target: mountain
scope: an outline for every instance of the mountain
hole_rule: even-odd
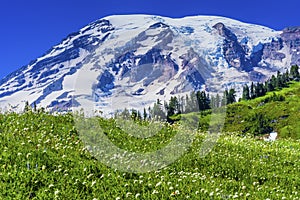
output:
[[[0,101],[2,109],[15,108],[24,108],[24,101],[51,109],[67,110],[71,107],[97,109],[110,112],[117,109],[133,107],[138,108],[148,107],[158,99],[168,99],[172,95],[182,95],[193,90],[205,90],[212,94],[221,92],[227,88],[236,87],[239,95],[241,86],[250,82],[264,81],[278,71],[284,71],[294,64],[300,64],[300,27],[288,28],[281,31],[276,31],[266,27],[241,22],[223,17],[209,16],[195,16],[176,19],[158,16],[142,15],[122,15],[118,16],[109,16],[91,23],[76,32],[71,34],[40,57],[7,76],[0,81]]]

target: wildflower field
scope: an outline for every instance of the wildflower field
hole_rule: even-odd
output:
[[[235,199],[300,199],[300,141],[296,139],[280,139],[274,142],[265,142],[250,135],[239,136],[235,134],[222,134],[211,152],[203,158],[199,157],[199,150],[205,135],[198,131],[190,149],[186,154],[172,164],[165,168],[147,173],[126,173],[108,167],[96,160],[84,146],[74,126],[72,114],[68,114],[55,116],[44,112],[35,112],[29,111],[21,114],[11,113],[0,114],[0,199],[114,199]],[[172,126],[167,126],[163,133],[159,134],[149,142],[138,143],[131,141],[130,137],[112,130],[108,135],[115,143],[129,150],[144,151],[150,151],[159,148],[172,138]],[[101,120],[102,125],[114,130],[115,126],[113,120]]]
[[[21,113],[11,111],[0,114],[0,199],[89,199],[93,200],[147,199],[251,199],[300,199],[300,128],[300,82],[292,82],[289,87],[249,101],[242,101],[228,106],[223,131],[212,150],[204,157],[200,156],[202,144],[207,136],[205,132],[210,116],[209,111],[187,114],[186,116],[199,119],[199,129],[191,132],[195,136],[185,154],[166,167],[145,173],[132,173],[120,171],[109,167],[96,159],[82,139],[83,131],[79,134],[72,114],[49,114],[42,109],[34,110],[28,109]],[[129,133],[135,129],[127,126],[128,132],[121,131],[118,123],[113,119],[95,118],[108,138],[119,148],[132,152],[149,152],[156,151],[171,143],[178,129],[176,123],[172,125],[164,123],[156,134],[148,138],[137,138]],[[257,132],[266,130],[272,128],[278,131],[279,136],[275,142],[265,142]],[[119,159],[113,155],[110,160]],[[147,126],[147,122],[143,121],[142,126]],[[151,125],[151,129],[158,128]]]

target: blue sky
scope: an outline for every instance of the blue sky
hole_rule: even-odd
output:
[[[263,25],[278,30],[288,26],[300,26],[300,1],[298,0],[230,0],[130,0],[32,0],[2,0],[0,7],[0,24],[1,28],[0,47],[0,78],[27,64],[43,54],[54,45],[58,43],[69,34],[78,30],[87,24],[97,19],[114,14],[151,14],[172,17],[180,17],[194,15],[215,15],[228,17],[245,22]]]

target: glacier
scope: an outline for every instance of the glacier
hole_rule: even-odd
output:
[[[205,90],[211,94],[221,93],[226,89],[234,87],[240,96],[242,85],[254,82],[261,82],[279,71],[284,71],[294,64],[300,64],[300,27],[287,28],[281,31],[276,31],[267,27],[242,22],[224,17],[212,16],[192,16],[175,19],[161,16],[145,15],[113,15],[97,20],[85,26],[78,31],[71,34],[40,57],[0,80],[0,106],[3,111],[13,108],[22,110],[26,101],[49,110],[56,110],[69,111],[71,107],[86,108],[111,113],[115,110],[133,107],[139,109],[147,108],[154,103],[156,99],[167,100],[173,95],[184,95],[192,91]]]

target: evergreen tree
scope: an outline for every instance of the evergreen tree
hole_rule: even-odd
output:
[[[218,94],[217,93],[215,101],[216,103],[215,102],[216,107],[220,107],[221,101],[220,95]]]
[[[31,106],[30,106],[28,101],[26,101],[25,104],[24,112],[28,112],[32,110]]]
[[[265,83],[265,90],[268,92],[274,91],[274,88],[271,82],[271,80],[267,80]]]
[[[211,108],[215,108],[216,106],[216,98],[212,95],[210,99],[210,106]]]
[[[227,98],[227,104],[230,104],[236,102],[236,98],[235,100],[236,96],[236,93],[235,95],[236,91],[232,88],[231,88],[228,93]]]
[[[170,101],[167,107],[167,117],[169,117],[173,115],[178,113],[178,103],[179,105],[177,98],[178,97],[171,97]]]
[[[210,106],[210,102],[211,100],[208,92],[206,95],[205,91],[203,91],[205,99],[205,106],[204,106],[206,111],[206,109],[208,109],[212,108]]]
[[[280,89],[281,88],[283,87],[282,76],[280,72],[281,71],[277,71],[276,84],[276,88]]]
[[[248,85],[246,84],[243,88],[242,99],[245,100],[249,100],[250,98],[250,93]]]
[[[120,113],[122,114],[120,114],[122,118],[127,119],[131,118],[130,117],[130,113],[128,109],[126,108]]]
[[[227,98],[228,96],[228,90],[226,89],[223,94],[223,96],[221,102],[221,106],[224,106],[228,104]]]
[[[273,74],[270,81],[271,87],[274,89],[269,91],[274,91],[276,87],[276,83],[277,81],[275,76]]]
[[[147,119],[147,115],[146,108],[144,108],[143,111],[143,120],[145,121]]]
[[[252,81],[250,88],[250,93],[251,99],[254,99],[255,97],[255,93],[254,84]]]
[[[37,106],[35,101],[33,105],[34,107],[33,108],[34,112],[37,112]]]
[[[262,134],[269,133],[271,131],[271,127],[269,125],[270,121],[269,118],[268,118],[260,113],[255,113],[255,114],[251,116],[246,120],[251,121],[252,126],[251,128],[251,132],[257,135],[258,134]]]
[[[152,117],[159,120],[165,120],[166,116],[162,108],[162,105],[160,100],[158,98],[157,101],[154,105],[152,111]]]
[[[186,96],[186,100],[185,113],[187,113],[194,112],[198,110],[198,105],[196,93],[193,90],[188,97],[188,95]]]
[[[289,82],[289,73],[287,69],[285,73],[283,73],[282,77],[283,87],[286,87],[288,82]]]
[[[138,119],[138,111],[134,109],[131,109],[131,119],[135,121]]]
[[[255,86],[255,90],[254,94],[255,92],[255,97],[260,97],[265,95],[265,92],[263,84],[259,83],[257,83],[257,85]]]
[[[299,80],[300,78],[299,69],[298,65],[293,65],[290,70],[290,73],[291,79],[295,80]]]

